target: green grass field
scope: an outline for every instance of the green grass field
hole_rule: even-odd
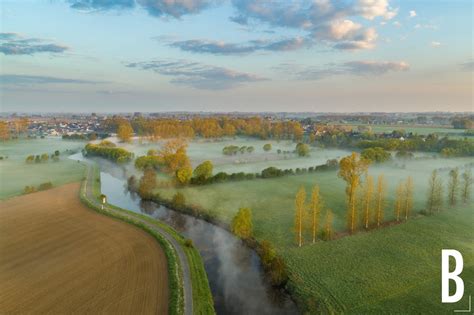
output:
[[[21,194],[25,186],[37,186],[42,183],[47,182],[51,182],[56,186],[80,180],[83,176],[84,172],[84,166],[78,162],[68,159],[68,155],[79,150],[84,146],[84,142],[72,141],[65,141],[59,138],[47,138],[45,139],[17,140],[3,143],[0,147],[0,156],[5,157],[0,162],[0,199],[6,199]],[[54,162],[50,160],[44,163],[32,164],[25,163],[25,159],[29,154],[38,155],[45,153],[52,154],[55,150],[59,150],[61,154],[59,162]]]
[[[469,207],[461,207],[455,210],[449,209],[442,213],[431,217],[420,216],[404,224],[340,239],[296,248],[293,235],[294,205],[295,194],[301,185],[305,186],[308,196],[312,186],[318,183],[326,207],[331,208],[335,214],[335,229],[342,232],[345,228],[345,183],[337,177],[336,170],[271,179],[260,179],[179,189],[185,196],[187,204],[199,206],[223,222],[229,223],[240,207],[252,208],[255,236],[259,241],[270,240],[287,263],[291,276],[290,288],[303,310],[331,312],[366,313],[379,313],[389,307],[396,307],[394,313],[415,311],[418,300],[426,304],[425,312],[431,310],[442,311],[447,307],[441,306],[439,290],[431,289],[439,287],[439,273],[440,253],[442,248],[456,248],[466,255],[466,264],[473,261],[473,234],[470,230],[473,217]],[[388,184],[385,217],[387,221],[393,219],[393,197],[396,184],[411,175],[415,181],[414,208],[416,213],[424,208],[429,174],[434,168],[441,169],[440,173],[445,179],[450,167],[463,167],[474,160],[468,158],[448,159],[426,157],[407,162],[395,162],[370,168],[370,173],[375,176],[383,172]],[[158,191],[164,198],[171,198],[177,189],[163,189]]]

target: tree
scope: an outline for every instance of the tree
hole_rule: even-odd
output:
[[[212,175],[213,169],[213,165],[211,161],[205,161],[199,165],[195,168],[192,175],[200,181],[204,182],[209,179]]]
[[[164,144],[158,153],[157,159],[159,160],[161,165],[163,166],[163,170],[168,173],[176,175],[176,171],[184,167],[190,167],[191,164],[187,155],[186,149],[187,145],[184,141],[178,139],[168,141]]]
[[[153,190],[156,188],[157,184],[156,177],[156,173],[154,169],[152,168],[146,168],[143,175],[140,180],[139,184],[138,193],[142,199],[150,199],[153,195]]]
[[[283,260],[280,256],[276,256],[271,262],[270,269],[269,267],[270,272],[270,276],[272,280],[272,284],[278,286],[284,285],[287,281],[288,277],[286,269],[286,265]]]
[[[427,204],[427,210],[429,214],[431,214],[435,211],[439,211],[442,205],[442,183],[440,178],[439,178],[437,170],[433,170],[432,174],[429,181],[428,197]]]
[[[375,220],[377,227],[381,227],[380,226],[383,220],[384,214],[385,203],[385,199],[386,183],[383,175],[382,174],[378,176],[377,185],[376,195],[375,200],[376,205],[375,206],[376,211],[375,212]]]
[[[296,153],[301,157],[309,156],[310,149],[308,145],[303,143],[298,143],[296,146]]]
[[[333,214],[331,209],[327,209],[325,218],[324,233],[324,239],[327,240],[332,240],[333,236],[333,226],[332,228],[333,222]]]
[[[464,203],[467,203],[469,200],[470,199],[471,187],[473,183],[473,179],[471,170],[469,167],[462,175],[463,180],[462,187],[462,199]]]
[[[49,159],[49,155],[46,153],[45,153],[41,155],[41,162],[47,162]]]
[[[275,257],[276,256],[276,252],[272,245],[269,241],[265,240],[263,240],[260,245],[261,259],[262,263],[266,268],[270,267],[272,261]]]
[[[448,194],[448,199],[451,206],[455,205],[457,201],[457,196],[459,185],[459,172],[458,168],[453,168],[449,173]]]
[[[367,176],[366,183],[364,189],[362,201],[363,217],[363,223],[366,230],[367,228],[368,230],[370,221],[371,215],[371,210],[373,206],[373,194],[374,190],[373,177],[371,176]]]
[[[26,163],[30,163],[29,164],[33,163],[35,159],[34,155],[29,155],[26,159]]]
[[[185,197],[181,192],[177,192],[173,197],[171,202],[173,207],[176,209],[179,209],[184,207],[185,205]]]
[[[315,243],[317,239],[317,235],[319,227],[319,220],[322,202],[321,201],[319,186],[314,186],[312,192],[310,204],[311,225],[312,241],[314,243]]]
[[[186,185],[190,182],[192,175],[193,172],[191,167],[189,166],[184,166],[182,167],[176,171],[176,180],[179,185]]]
[[[263,147],[264,151],[268,152],[269,151],[272,149],[272,145],[269,143],[265,144]]]
[[[306,194],[305,190],[303,186],[301,186],[296,195],[295,202],[295,231],[296,241],[299,247],[301,247],[303,243],[303,231],[305,212],[305,204]]]
[[[339,177],[346,181],[347,209],[347,226],[350,233],[354,233],[356,226],[357,216],[356,193],[360,182],[360,178],[363,173],[365,173],[368,167],[368,162],[365,160],[359,158],[357,154],[354,151],[350,156],[344,157],[340,162],[340,169],[338,173]]]
[[[394,206],[394,210],[397,223],[400,219],[400,215],[402,211],[403,203],[404,190],[404,186],[402,182],[400,182],[396,190],[396,198]]]
[[[387,161],[391,159],[391,154],[380,147],[373,147],[375,148],[370,148],[364,149],[361,153],[361,157],[364,159],[371,161],[371,162],[380,163]]]
[[[413,195],[414,187],[413,180],[411,176],[409,176],[406,181],[405,186],[404,192],[405,194],[404,198],[404,202],[405,220],[407,220],[412,210],[413,206]]]
[[[9,140],[10,138],[10,129],[8,123],[4,121],[0,121],[0,139],[3,141]]]
[[[247,239],[252,237],[253,231],[253,227],[251,210],[248,208],[240,208],[238,212],[233,219],[231,225],[231,229],[234,234],[239,237],[243,239]]]
[[[121,121],[118,127],[117,131],[117,135],[119,139],[123,142],[130,142],[131,138],[133,134],[133,129],[129,122],[125,120],[123,121]]]

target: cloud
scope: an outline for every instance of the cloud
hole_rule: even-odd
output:
[[[31,55],[39,53],[62,53],[69,49],[69,48],[65,46],[52,43],[48,40],[36,38],[26,38],[16,33],[0,33],[0,52],[6,55]]]
[[[437,48],[441,46],[442,44],[438,41],[433,41],[432,40],[431,45],[433,48]]]
[[[293,38],[269,41],[271,40],[254,40],[243,44],[227,43],[223,41],[203,40],[195,40],[175,41],[168,44],[172,47],[178,48],[181,50],[196,53],[204,53],[222,55],[245,54],[260,51],[289,51],[298,49],[310,44],[301,37]]]
[[[412,18],[416,17],[417,15],[417,14],[415,10],[410,10],[409,13],[409,17]]]
[[[89,11],[115,10],[129,9],[135,7],[135,0],[68,0],[72,8],[80,10]]]
[[[80,10],[93,11],[118,10],[130,9],[138,6],[147,11],[150,15],[158,17],[170,17],[179,18],[185,15],[192,14],[196,14],[213,5],[220,3],[222,0],[68,0],[72,8]]]
[[[470,72],[474,71],[474,60],[470,60],[472,61],[468,61],[464,63],[460,64],[461,70],[466,71],[470,71]]]
[[[303,67],[298,65],[288,64],[283,64],[276,68],[295,77],[300,80],[321,80],[332,76],[343,75],[372,76],[379,76],[391,72],[395,72],[408,71],[410,67],[405,61],[393,62],[384,61],[380,62],[374,61],[351,61],[339,64],[329,64],[326,68],[314,67]]]
[[[242,24],[248,24],[251,20],[277,27],[297,29],[309,33],[309,38],[317,42],[324,42],[337,49],[369,49],[374,47],[377,34],[375,28],[366,28],[353,20],[361,18],[371,20],[380,17],[388,21],[397,15],[398,9],[391,9],[387,0],[330,1],[326,0],[302,1],[262,0],[231,0],[236,10],[236,16],[230,17],[232,21]]]
[[[184,60],[154,60],[156,61],[128,63],[126,67],[152,71],[162,75],[172,77],[170,82],[174,84],[189,86],[199,89],[216,90],[230,89],[246,83],[268,80],[268,79],[251,74],[236,71],[221,67],[207,65],[196,62],[192,62]]]
[[[394,21],[396,22],[393,22],[393,25],[398,28],[399,28],[403,25],[398,21]]]
[[[27,86],[49,84],[91,84],[106,83],[106,82],[86,80],[65,78],[62,78],[47,76],[25,75],[7,74],[2,74],[0,77],[0,85],[17,86]]]

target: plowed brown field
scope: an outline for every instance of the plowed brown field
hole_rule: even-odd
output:
[[[168,288],[167,265],[165,254],[155,239],[141,230],[122,222],[97,214],[83,205],[79,199],[79,183],[73,183],[49,190],[9,199],[0,203],[0,313],[48,313],[61,314],[70,313],[149,314],[153,313],[166,314],[168,310]]]

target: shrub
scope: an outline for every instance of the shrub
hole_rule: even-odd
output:
[[[263,178],[268,178],[279,177],[284,175],[284,172],[281,170],[275,167],[269,167],[263,170],[262,169],[261,176]]]
[[[41,183],[38,187],[38,191],[42,191],[50,189],[54,186],[53,185],[51,182],[44,182],[46,183]]]
[[[184,242],[184,244],[186,247],[193,248],[193,241],[190,239],[186,239]]]
[[[269,143],[268,143],[263,146],[263,150],[267,152],[271,150],[272,149],[272,145]]]
[[[298,156],[302,157],[309,156],[310,149],[308,145],[303,143],[298,143],[295,150],[298,155]]]

